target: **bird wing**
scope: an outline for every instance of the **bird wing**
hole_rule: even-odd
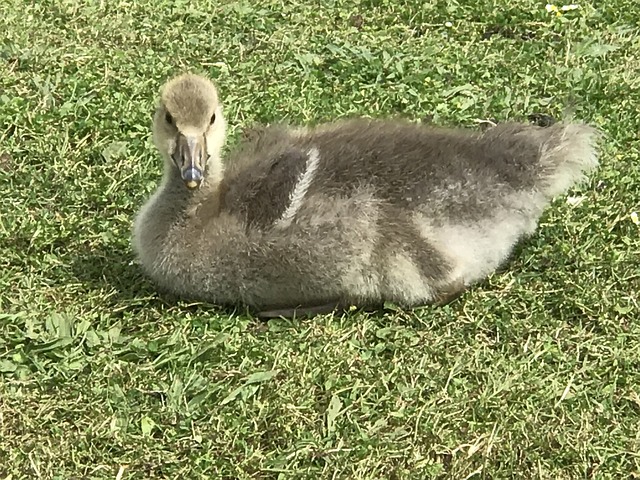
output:
[[[255,161],[247,163],[245,168],[235,173],[229,181],[224,199],[225,209],[231,213],[240,215],[249,227],[265,230],[271,228],[284,214],[291,202],[291,195],[304,171],[309,154],[304,150],[293,145],[275,152],[263,151],[257,151]]]

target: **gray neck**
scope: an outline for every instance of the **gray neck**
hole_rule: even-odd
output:
[[[199,189],[192,191],[187,188],[178,170],[170,160],[166,162],[162,181],[161,194],[166,199],[165,204],[169,205],[173,213],[178,216],[185,214],[191,215],[197,211],[201,215],[213,217],[217,216],[220,207],[219,196],[223,170],[218,156],[217,162],[213,158],[209,160],[203,181]]]

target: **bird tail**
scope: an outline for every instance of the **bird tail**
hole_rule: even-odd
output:
[[[548,127],[542,129],[538,132],[546,137],[541,146],[540,163],[543,170],[542,175],[546,181],[545,193],[551,197],[563,194],[572,187],[585,181],[588,174],[595,170],[599,165],[597,146],[598,141],[602,135],[599,130],[589,125],[578,123],[556,123]]]

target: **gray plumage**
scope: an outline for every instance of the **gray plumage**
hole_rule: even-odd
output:
[[[134,227],[134,246],[144,270],[160,286],[184,298],[223,304],[245,304],[267,315],[292,315],[298,306],[312,314],[351,304],[365,306],[391,301],[407,307],[443,302],[490,274],[506,260],[517,241],[534,232],[543,209],[597,166],[595,146],[597,131],[588,125],[557,123],[545,128],[526,124],[504,123],[482,132],[434,128],[398,120],[346,120],[307,129],[293,129],[282,125],[257,129],[222,163],[220,156],[226,130],[215,87],[205,78],[183,74],[165,85],[154,123],[154,139],[166,162],[163,183],[137,216]],[[203,180],[195,191],[184,187],[186,182],[193,186],[191,171],[203,168]],[[199,147],[209,159],[198,164]],[[177,154],[176,145],[182,145],[186,155]]]

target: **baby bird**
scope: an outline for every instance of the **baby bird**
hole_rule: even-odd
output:
[[[163,88],[153,123],[154,142],[164,159],[164,176],[160,186],[135,217],[132,245],[146,274],[162,288],[186,299],[249,307],[263,317],[313,315],[348,306],[378,306],[387,300],[407,308],[447,302],[503,264],[519,240],[533,233],[543,209],[597,166],[596,141],[599,132],[588,125],[557,123],[545,128],[527,124],[503,123],[482,132],[436,128],[399,120],[347,119],[311,128],[292,128],[277,125],[257,129],[223,161],[220,155],[227,133],[218,92],[210,80],[190,73],[173,78]]]

